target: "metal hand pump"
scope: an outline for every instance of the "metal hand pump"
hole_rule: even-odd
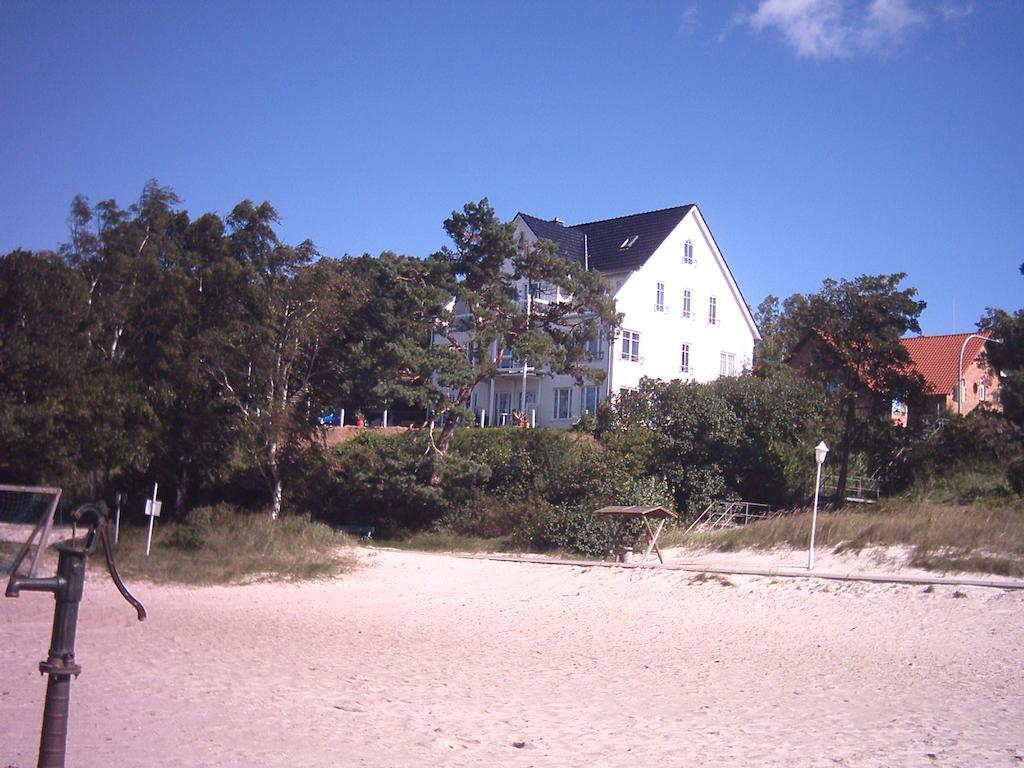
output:
[[[38,768],[64,768],[70,700],[71,677],[80,675],[81,667],[75,663],[75,644],[79,604],[83,596],[87,557],[94,551],[97,541],[101,542],[109,572],[120,593],[136,610],[139,621],[146,619],[145,607],[126,590],[114,565],[105,516],[96,504],[88,503],[78,507],[70,514],[75,523],[84,522],[89,527],[82,547],[65,544],[58,545],[58,564],[56,574],[51,577],[17,576],[17,570],[28,549],[23,549],[14,562],[6,591],[7,597],[18,597],[21,591],[52,592],[56,600],[50,648],[47,659],[39,664],[40,673],[49,675],[42,723]]]

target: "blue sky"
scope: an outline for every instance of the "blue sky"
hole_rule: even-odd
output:
[[[311,239],[328,255],[392,250],[424,256],[445,243],[441,223],[453,208],[486,195],[505,219],[520,210],[573,223],[693,202],[699,203],[749,302],[817,289],[823,278],[904,270],[929,306],[921,321],[927,334],[967,330],[989,305],[1017,309],[1024,301],[1024,64],[1024,3],[1019,0],[724,0],[712,2],[166,3],[0,3],[0,250],[54,247],[65,238],[68,206],[75,193],[129,204],[152,176],[177,190],[189,212],[227,212],[242,198],[271,201],[281,213],[285,240]]]

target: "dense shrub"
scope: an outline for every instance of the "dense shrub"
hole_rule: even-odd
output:
[[[621,396],[602,433],[609,448],[630,464],[635,472],[665,478],[680,510],[697,511],[716,499],[728,497],[778,504],[800,499],[813,484],[810,448],[825,436],[827,407],[821,390],[783,370],[767,378],[748,376],[722,378],[711,384],[644,380],[638,390]]]
[[[930,458],[935,463],[967,462],[1006,459],[1019,453],[1024,447],[1024,430],[1005,418],[1000,412],[980,406],[965,417],[953,416],[934,439]]]
[[[592,556],[601,556],[609,551],[610,539],[607,527],[588,510],[570,506],[539,508],[522,518],[513,536],[513,541],[519,548],[530,551],[562,550]]]
[[[449,454],[443,457],[431,448],[426,433],[391,434],[367,433],[327,454],[312,449],[289,465],[295,475],[290,481],[289,510],[310,512],[320,519],[339,524],[360,524],[378,526],[381,537],[432,529],[469,537],[503,539],[511,545],[538,550],[554,548],[592,554],[607,548],[607,532],[593,520],[592,510],[611,504],[673,504],[665,479],[643,475],[626,454],[606,448],[589,435],[564,430],[499,428],[460,430]]]
[[[1019,495],[1024,496],[1024,456],[1019,456],[1011,462],[1007,469],[1007,480],[1010,487],[1013,491]]]
[[[426,528],[446,513],[478,499],[490,476],[490,467],[455,453],[443,458],[430,448],[427,433],[409,432],[397,435],[367,433],[341,446],[330,467],[332,489],[328,496],[332,501],[332,508],[319,510],[318,516],[330,522],[364,524],[380,527],[385,535]]]

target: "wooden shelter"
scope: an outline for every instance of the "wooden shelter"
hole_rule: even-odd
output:
[[[632,518],[642,518],[650,542],[640,562],[645,563],[652,550],[657,554],[660,563],[664,563],[657,541],[668,518],[677,519],[677,514],[661,506],[608,506],[595,511],[594,514],[605,519],[608,525],[612,540],[613,551],[619,551],[623,549],[619,540],[621,536],[621,521]],[[659,520],[657,528],[651,528],[650,519]],[[612,527],[615,521],[619,522],[620,526]]]

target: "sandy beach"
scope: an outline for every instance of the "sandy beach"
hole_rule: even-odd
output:
[[[77,658],[84,672],[73,686],[68,766],[576,766],[1008,766],[1024,764],[1024,593],[979,587],[931,587],[742,576],[705,578],[681,571],[594,568],[501,562],[382,550],[361,550],[361,566],[351,574],[326,582],[199,588],[132,585],[151,613],[142,624],[98,571],[91,572],[81,613]],[[35,670],[48,645],[53,599],[30,593],[0,601],[0,766],[34,767],[45,682]]]

